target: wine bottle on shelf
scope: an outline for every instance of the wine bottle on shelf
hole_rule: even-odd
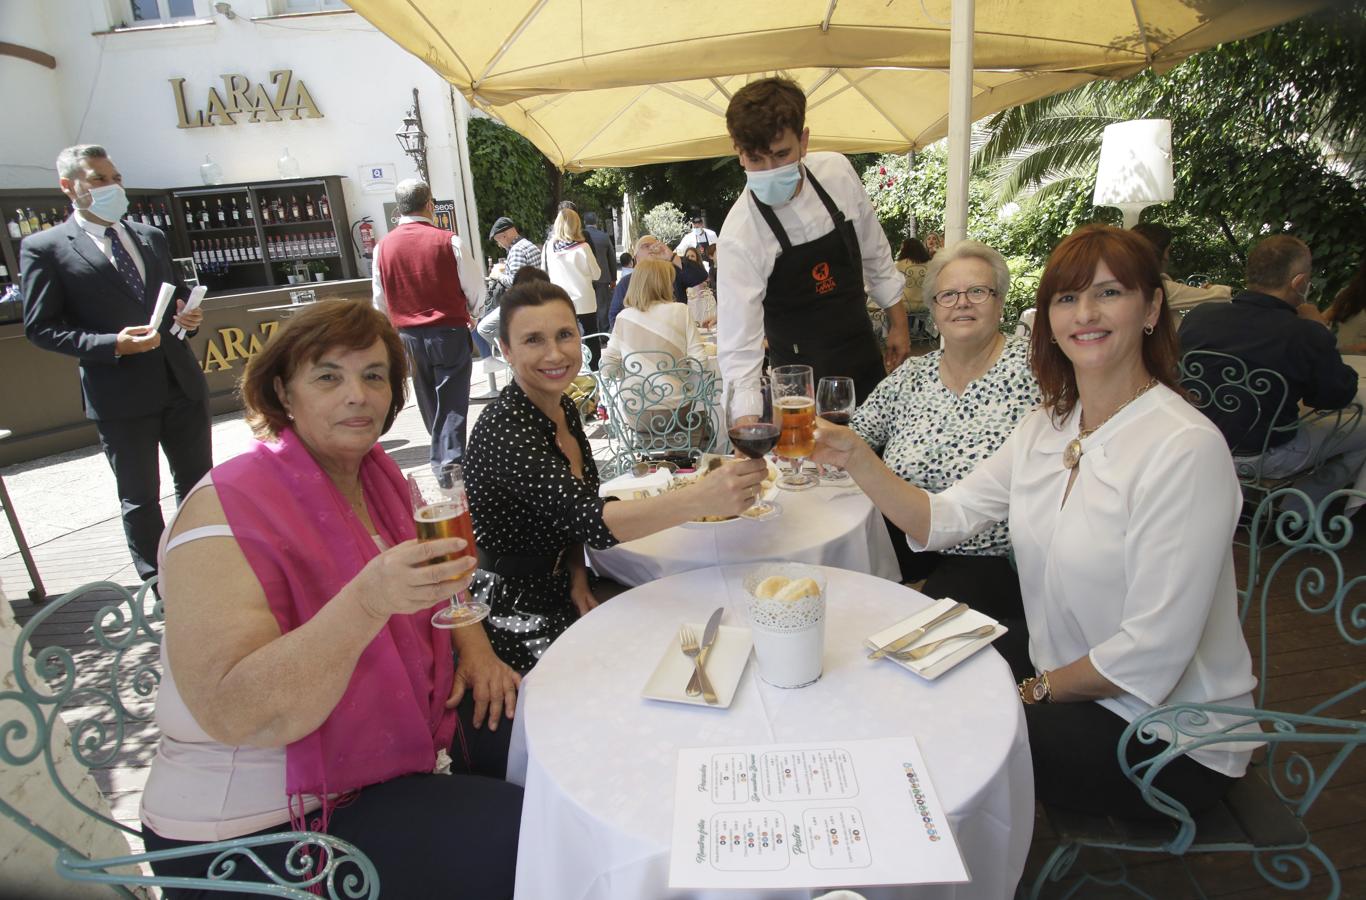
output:
[[[311,221],[315,220],[317,218],[316,211],[311,194],[306,194],[305,199],[305,211],[307,219]]]
[[[200,229],[208,229],[210,226],[210,215],[206,200],[200,199],[199,222]]]
[[[226,211],[222,203],[222,199],[220,196],[217,200],[216,220],[218,227],[227,227],[227,218]]]
[[[23,210],[16,211],[16,220],[18,223],[21,237],[25,237],[33,233],[28,217],[25,215]]]
[[[27,209],[28,224],[31,233],[38,232],[41,228],[41,223],[38,216],[31,207]]]
[[[249,224],[253,223],[255,218],[254,207],[251,201],[250,197],[248,197],[243,204],[245,216],[245,221]]]
[[[242,225],[241,217],[237,202],[235,195],[231,200],[231,209],[230,213],[233,227],[236,227]]]
[[[197,241],[191,241],[192,255],[192,259],[196,266],[202,268],[204,264],[202,249],[200,243]]]
[[[262,224],[267,225],[272,224],[272,219],[270,207],[268,201],[264,198],[261,199],[261,220]]]
[[[160,207],[159,205],[149,204],[151,208],[151,218],[153,226],[159,229],[163,227],[163,220]]]
[[[8,222],[8,228],[9,236],[13,239],[19,239],[24,235],[20,225],[20,214],[16,211],[14,218]]]
[[[318,205],[319,217],[323,219],[331,219],[330,203],[325,193],[319,196]]]
[[[40,230],[45,231],[51,229],[52,223],[46,211],[41,212],[39,217],[40,225]]]
[[[290,202],[290,207],[291,221],[299,221],[301,217],[300,214],[300,206],[299,206],[296,195],[291,195]]]
[[[183,202],[185,225],[187,230],[193,229],[195,226],[195,218],[192,209],[188,200]]]

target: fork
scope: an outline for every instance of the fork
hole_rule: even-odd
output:
[[[897,659],[908,660],[920,660],[934,652],[946,642],[963,639],[984,637],[995,631],[995,624],[981,626],[973,630],[948,636],[914,648],[889,654]]]
[[[699,643],[696,635],[688,625],[681,625],[679,633],[679,641],[682,652],[692,660],[697,673],[703,697],[707,704],[716,704],[718,700],[713,688],[698,658],[700,651]]]

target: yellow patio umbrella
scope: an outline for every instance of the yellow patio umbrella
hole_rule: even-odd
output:
[[[950,62],[950,19],[956,0],[700,0],[671,4],[634,0],[350,0],[350,6],[405,48],[421,58],[478,105],[496,105],[541,94],[710,78],[718,76],[795,68],[865,69],[883,66],[948,70]],[[1066,72],[1101,77],[1125,77],[1147,67],[1168,65],[1215,44],[1257,33],[1326,5],[1321,0],[977,0],[973,33],[974,69]]]
[[[554,164],[568,171],[716,157],[734,153],[724,120],[729,97],[748,81],[775,73],[762,72],[718,78],[545,95],[482,108],[531,140]],[[811,132],[810,149],[848,152],[900,152],[924,146],[944,136],[947,126],[948,72],[933,70],[849,69],[787,69],[782,73],[797,80],[807,94],[807,124]],[[974,76],[974,118],[1074,87],[1090,79],[1086,76],[1067,73],[978,72]]]

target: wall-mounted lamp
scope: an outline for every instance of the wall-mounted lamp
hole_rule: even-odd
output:
[[[418,88],[413,88],[413,105],[403,119],[404,128],[395,134],[405,154],[411,157],[423,181],[430,184],[427,161],[427,137],[423,129],[418,98]]]
[[[229,20],[235,19],[237,15],[229,2],[224,2],[220,1],[213,4],[214,11],[223,16]]]

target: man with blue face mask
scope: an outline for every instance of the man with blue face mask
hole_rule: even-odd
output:
[[[726,383],[759,374],[763,363],[765,339],[772,365],[811,364],[817,381],[825,375],[852,376],[860,403],[886,374],[909,355],[909,330],[901,299],[905,279],[895,267],[888,242],[853,167],[841,153],[807,152],[809,133],[804,124],[805,96],[797,84],[784,78],[767,78],[749,83],[732,97],[727,112],[727,127],[746,175],[747,188],[731,209],[722,228],[718,245],[718,360]],[[868,296],[888,313],[889,331],[885,356],[880,352],[865,305]]]
[[[161,229],[122,219],[129,205],[120,174],[102,146],[88,144],[66,148],[57,157],[60,190],[71,199],[75,213],[59,226],[24,239],[19,256],[26,335],[36,346],[77,357],[86,416],[95,422],[103,449],[115,475],[126,537],[137,574],[145,581],[157,573],[157,545],[164,527],[160,503],[158,445],[164,450],[173,476],[178,501],[212,468],[210,420],[206,379],[187,342],[169,333],[176,323],[192,334],[202,322],[203,311],[184,312],[184,298],[153,327],[148,327],[162,283],[174,283],[183,298],[186,290],[174,272],[169,244]]]

